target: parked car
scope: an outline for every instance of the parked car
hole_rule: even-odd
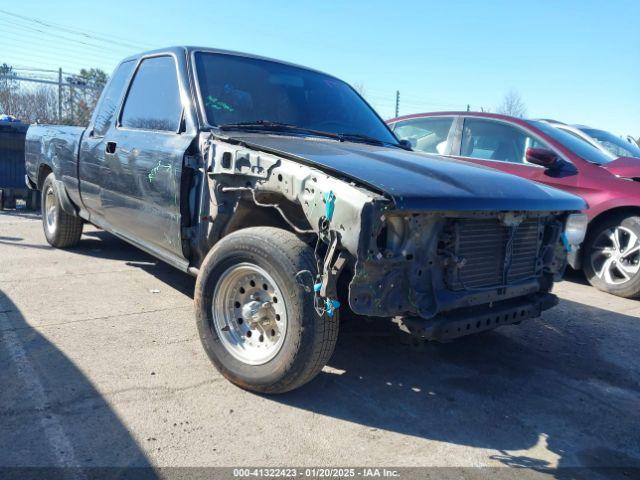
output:
[[[195,305],[198,328],[206,353],[224,376],[245,389],[271,393],[289,391],[312,379],[329,360],[337,338],[339,313],[349,311],[362,316],[396,318],[410,331],[424,338],[445,340],[538,316],[557,301],[550,290],[566,264],[566,245],[579,243],[584,233],[584,201],[576,196],[510,175],[458,161],[434,157],[428,164],[421,155],[405,150],[385,124],[351,87],[334,77],[302,67],[250,55],[203,48],[175,47],[129,57],[118,66],[99,101],[88,128],[34,125],[27,132],[26,160],[29,182],[42,192],[43,230],[48,243],[59,248],[73,247],[80,239],[84,222],[95,224],[184,271],[197,275]]]
[[[630,135],[626,135],[625,138],[626,141],[632,145],[640,147],[640,139],[636,139],[632,136]]]
[[[543,120],[546,122],[583,140],[601,151],[613,159],[625,156],[628,157],[640,158],[640,147],[634,142],[629,142],[629,140],[621,138],[607,131],[596,129],[581,125],[570,125],[560,122],[552,120]]]
[[[497,114],[466,112],[440,112],[412,115],[387,121],[399,138],[408,140],[415,150],[462,159],[556,187],[583,197],[590,207],[586,210],[589,220],[587,236],[580,249],[574,249],[569,256],[570,264],[577,269],[582,269],[590,283],[601,290],[627,298],[640,297],[640,175],[640,160],[626,157],[616,158],[576,136],[545,121],[526,120]]]

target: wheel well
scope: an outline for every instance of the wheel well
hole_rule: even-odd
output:
[[[279,228],[298,234],[292,227],[275,208],[261,207],[249,200],[241,200],[238,205],[232,217],[224,230],[223,237],[238,230],[251,227],[266,226]],[[309,228],[306,218],[300,207],[292,202],[280,202],[279,205],[290,221],[301,228]]]
[[[640,216],[640,207],[629,206],[619,207],[610,209],[601,213],[592,219],[589,223],[587,235],[591,231],[593,227],[597,226],[601,222],[614,216],[631,215],[635,215]]]
[[[285,230],[297,235],[311,247],[315,246],[317,236],[297,233],[276,209],[257,206],[252,200],[243,199],[238,204],[232,217],[227,224],[220,238],[223,238],[233,232],[252,227],[273,227]],[[299,204],[285,200],[281,196],[277,203],[286,215],[288,220],[301,229],[310,229],[311,227]],[[349,284],[353,276],[353,266],[349,262],[337,279],[340,300],[345,306],[349,305],[348,298]]]
[[[51,172],[52,174],[52,169],[47,165],[42,163],[39,167],[37,179],[37,188],[38,190],[42,190],[43,185],[46,178]]]

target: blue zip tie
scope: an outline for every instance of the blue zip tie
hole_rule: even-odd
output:
[[[562,232],[561,234],[561,238],[566,251],[567,251],[567,253],[571,252],[571,246],[566,236],[565,232]]]
[[[325,216],[328,222],[331,222],[334,212],[335,205],[335,201],[336,197],[332,190],[324,193],[323,197],[325,201]]]
[[[333,317],[336,310],[340,307],[340,303],[338,300],[332,299],[326,299],[325,304],[325,310],[327,314],[329,317]]]

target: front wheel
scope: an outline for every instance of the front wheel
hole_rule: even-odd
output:
[[[205,258],[195,287],[195,304],[198,328],[203,347],[218,370],[233,383],[248,390],[264,393],[281,393],[295,389],[314,378],[328,361],[334,350],[338,332],[338,316],[318,315],[314,308],[313,295],[298,284],[295,278],[298,271],[307,270],[315,273],[315,261],[312,249],[292,233],[272,227],[254,227],[234,232],[220,241]]]
[[[621,297],[630,298],[640,297],[640,217],[633,215],[621,215],[608,218],[600,222],[590,229],[584,244],[583,257],[584,272],[589,282],[598,289]]]

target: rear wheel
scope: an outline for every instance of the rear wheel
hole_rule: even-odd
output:
[[[313,293],[307,292],[296,282],[295,275],[302,270],[315,271],[315,259],[312,249],[296,236],[288,231],[269,227],[255,227],[234,232],[220,241],[207,256],[200,270],[195,291],[195,304],[198,328],[203,347],[218,370],[233,383],[248,390],[265,393],[282,393],[299,387],[316,376],[329,359],[334,349],[338,332],[338,316],[318,315],[314,308]]]
[[[633,215],[621,215],[609,218],[597,223],[589,232],[585,241],[583,253],[583,262],[585,274],[590,283],[600,290],[619,296],[627,298],[640,297],[640,217]]]
[[[55,179],[54,174],[50,173],[46,178],[43,184],[41,202],[41,210],[43,225],[45,236],[49,244],[57,248],[65,248],[75,246],[79,241],[82,234],[83,222],[81,218],[67,213],[62,209],[54,181]]]

